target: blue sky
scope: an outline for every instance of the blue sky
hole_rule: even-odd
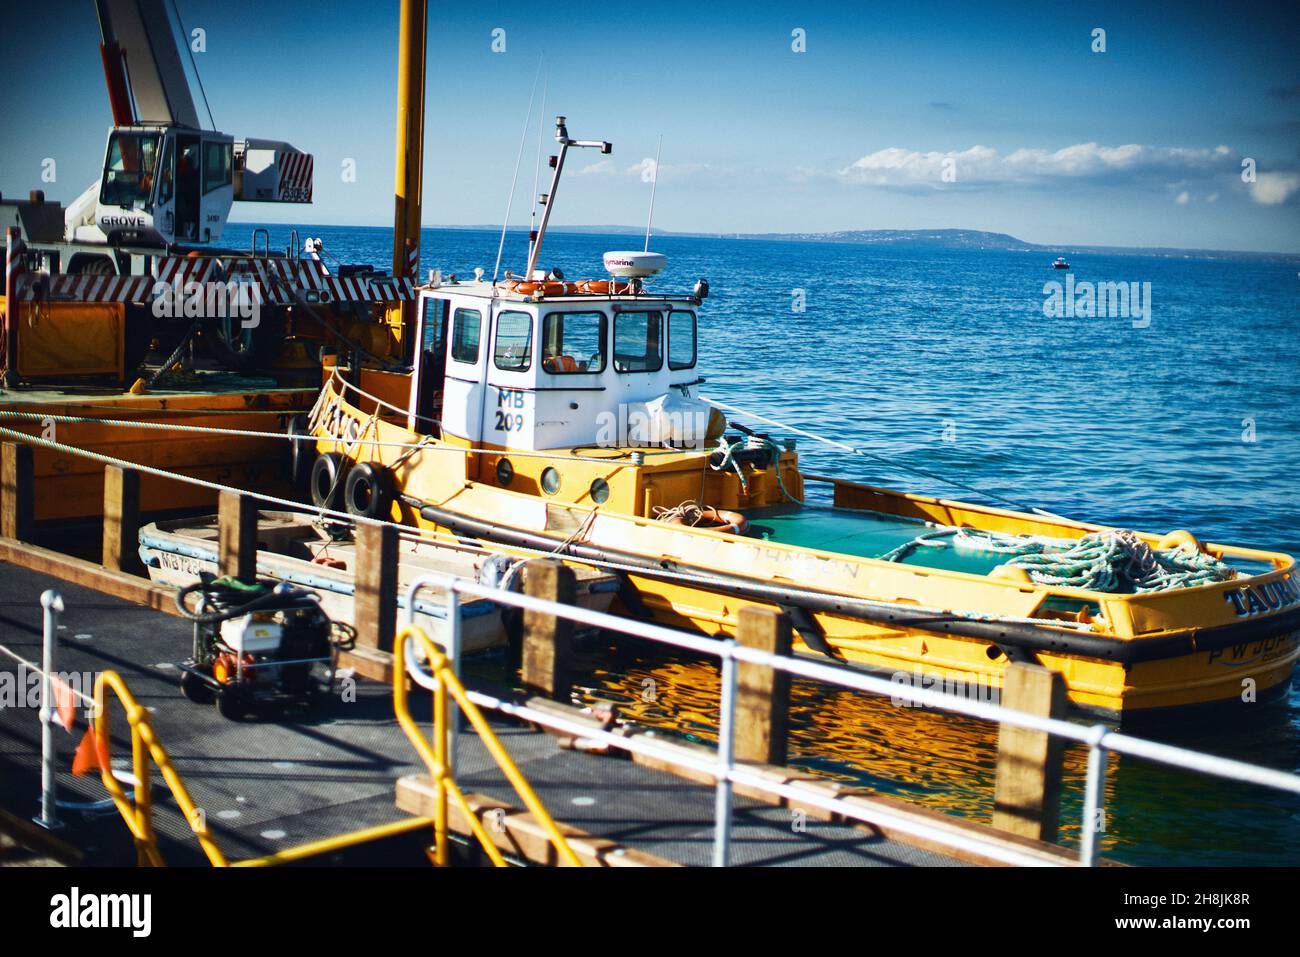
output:
[[[664,136],[655,224],[667,230],[749,232],[950,226],[1001,231],[1035,242],[1300,251],[1300,34],[1287,11],[1275,6],[997,3],[660,2],[641,4],[433,3],[430,18],[424,220],[427,225],[501,223],[538,56],[544,54],[548,114],[566,113],[572,135],[613,141],[612,158],[575,153],[553,221],[570,224],[642,223],[650,193],[640,167]],[[196,56],[218,129],[237,135],[285,139],[316,155],[315,204],[307,208],[239,204],[234,218],[261,221],[384,225],[391,224],[396,63],[397,2],[252,3],[241,0],[177,0],[186,27],[207,30],[207,51]],[[0,85],[0,191],[11,196],[38,186],[67,203],[95,178],[109,121],[91,0],[54,0],[24,8],[5,2],[0,54],[11,82]],[[512,221],[526,222],[536,145],[529,139]],[[57,182],[39,181],[46,156],[57,160]],[[1096,27],[1105,28],[1106,52],[1091,52]],[[794,29],[806,31],[806,53],[791,50]],[[1255,161],[1256,182],[1241,181],[1245,158]],[[505,53],[491,51],[496,28],[505,30]],[[343,161],[355,160],[356,182],[343,182]],[[536,135],[541,102],[534,106],[530,136]]]

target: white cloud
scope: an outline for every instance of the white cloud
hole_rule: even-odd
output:
[[[1222,145],[1212,149],[1190,149],[1130,144],[1112,147],[1090,142],[1072,145],[1053,151],[1027,147],[1004,154],[988,146],[977,145],[961,151],[923,152],[891,147],[869,154],[837,172],[844,181],[884,187],[912,187],[958,185],[1038,184],[1069,179],[1099,181],[1152,180],[1163,183],[1177,183],[1189,178],[1204,177],[1234,169],[1233,150]],[[943,174],[948,168],[955,173],[946,183]]]
[[[619,177],[648,182],[654,180],[655,162],[651,156],[621,168],[612,159],[602,159],[578,170],[578,175],[592,175],[606,177]],[[707,163],[685,163],[675,164],[661,163],[658,167],[658,174],[662,179],[675,181],[728,178],[734,175],[734,171],[729,168]]]
[[[579,175],[608,175],[617,174],[618,170],[613,161],[609,159],[604,159],[588,165],[577,171]]]
[[[1300,174],[1290,173],[1260,172],[1249,186],[1251,198],[1257,203],[1264,205],[1277,205],[1285,202],[1300,189]]]
[[[1186,205],[1190,203],[1190,195],[1188,191],[1184,190],[1178,194],[1175,200],[1176,203],[1180,205]]]

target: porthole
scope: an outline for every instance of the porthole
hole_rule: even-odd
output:
[[[503,486],[509,486],[514,476],[513,466],[507,458],[503,458],[498,461],[496,468],[496,475],[498,483]]]
[[[559,472],[553,467],[548,467],[541,473],[541,485],[544,492],[549,495],[553,495],[557,493],[561,485],[561,478]]]
[[[603,478],[597,478],[591,483],[590,490],[590,496],[593,502],[598,505],[602,504],[608,500],[610,492],[608,484]]]

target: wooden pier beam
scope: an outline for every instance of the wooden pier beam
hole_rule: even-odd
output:
[[[357,524],[355,532],[356,549],[354,607],[354,621],[357,632],[356,643],[358,647],[391,651],[396,633],[398,578],[398,529],[390,525]]]
[[[525,609],[523,620],[522,679],[525,688],[546,698],[567,703],[570,699],[573,625],[570,620]],[[524,592],[529,596],[569,604],[576,604],[576,589],[574,571],[555,559],[536,559],[526,562],[523,571]]]
[[[144,575],[144,568],[139,556],[140,498],[140,473],[134,469],[124,469],[112,464],[105,467],[103,521],[102,564],[106,569]]]
[[[0,449],[0,536],[20,541],[30,541],[33,533],[34,499],[34,470],[32,445],[16,442],[4,442]]]
[[[995,827],[1014,834],[1051,843],[1056,843],[1061,789],[1063,738],[1002,723],[999,730],[998,754],[993,823]],[[1066,685],[1062,675],[1035,664],[1011,663],[1004,672],[1001,702],[1007,708],[1047,717],[1063,718],[1067,705]]]
[[[221,575],[234,577],[245,583],[255,583],[257,574],[257,534],[258,512],[256,500],[250,495],[229,491],[222,491],[219,495],[219,571]]]
[[[740,662],[737,668],[737,681],[735,755],[737,760],[785,766],[787,760],[788,719],[790,691],[790,675],[762,665]],[[741,608],[738,615],[737,642],[744,646],[777,655],[790,655],[792,646],[791,626],[787,616],[771,609],[750,605]]]

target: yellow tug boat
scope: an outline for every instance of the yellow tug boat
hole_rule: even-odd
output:
[[[624,612],[718,636],[734,633],[738,609],[750,603],[786,610],[797,634],[796,649],[892,675],[898,681],[994,699],[1009,661],[1034,660],[1064,675],[1074,707],[1125,721],[1210,705],[1247,707],[1285,694],[1300,650],[1300,590],[1292,556],[1200,541],[1188,532],[1140,533],[1039,514],[912,494],[801,472],[793,440],[781,443],[727,418],[697,395],[697,315],[709,291],[703,279],[688,296],[648,295],[644,282],[664,266],[658,254],[614,252],[604,256],[611,279],[576,283],[535,267],[547,223],[544,217],[523,278],[434,281],[419,289],[412,362],[400,368],[326,361],[324,387],[310,415],[290,426],[316,441],[295,443],[294,475],[318,505],[393,520],[524,553],[543,551],[618,571]],[[552,197],[569,147],[607,145],[571,141],[560,118]],[[827,489],[816,506],[805,498],[818,484]]]

